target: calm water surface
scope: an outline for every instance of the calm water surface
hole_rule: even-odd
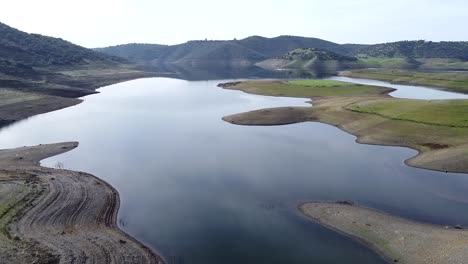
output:
[[[468,99],[468,94],[464,94],[446,91],[440,90],[433,88],[432,89],[427,87],[410,85],[394,84],[387,82],[375,80],[356,78],[352,78],[341,76],[335,76],[326,79],[348,82],[356,83],[360,84],[377,86],[386,87],[397,89],[397,91],[391,93],[391,96],[398,98],[425,99],[425,100],[448,99]]]
[[[85,97],[85,102],[76,106],[31,118],[0,130],[0,148],[77,140],[81,146],[71,152],[43,161],[48,167],[63,161],[66,168],[90,172],[111,183],[120,193],[122,202],[119,217],[122,228],[161,253],[169,264],[272,263],[384,263],[378,256],[359,244],[304,219],[296,210],[297,203],[313,200],[354,200],[360,204],[402,216],[433,223],[468,225],[468,175],[436,172],[412,168],[404,165],[403,160],[415,155],[416,151],[403,148],[355,144],[355,137],[334,127],[318,123],[308,123],[271,127],[247,127],[231,125],[220,120],[225,115],[267,107],[306,105],[306,99],[264,97],[216,88],[217,81],[203,81],[191,82],[175,79],[155,78],[126,82],[101,89],[101,94]]]

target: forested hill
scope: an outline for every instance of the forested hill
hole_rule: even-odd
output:
[[[350,44],[339,44],[315,38],[310,38],[291,36],[282,36],[274,38],[268,38],[257,36],[253,36],[241,40],[219,41],[192,41],[182,44],[170,46],[151,44],[129,44],[96,49],[106,54],[123,57],[134,62],[177,63],[207,63],[211,62],[246,63],[255,63],[267,59],[277,58],[292,50],[310,48],[329,51],[341,55],[356,57],[414,58],[444,58],[468,60],[468,42],[439,42],[417,41],[404,41],[372,45]]]
[[[274,38],[268,38],[257,36],[253,36],[241,40],[219,41],[191,41],[182,44],[170,46],[166,46],[154,44],[131,44],[95,49],[106,54],[123,57],[135,62],[149,62],[147,61],[170,63],[188,63],[219,62],[250,63],[281,56],[287,52],[299,48],[316,48],[328,50],[341,54],[345,54],[351,52],[347,48],[335,43],[319,39],[290,36],[282,36]]]
[[[119,58],[101,53],[90,49],[87,49],[58,38],[49,37],[37,34],[30,34],[13,28],[0,22],[0,59],[3,60],[2,66],[8,62],[17,63],[32,66],[70,65],[94,63],[96,62],[107,63],[124,62],[126,59]]]
[[[301,61],[317,59],[323,61],[331,60],[338,61],[356,61],[358,58],[338,54],[336,53],[321,49],[311,48],[307,48],[305,49],[296,49],[288,52],[280,58],[286,60],[293,60],[303,60]]]
[[[347,47],[353,51],[348,55],[359,56],[377,57],[398,58],[443,58],[460,59],[465,61],[468,60],[468,42],[434,42],[421,40],[419,41],[401,41],[397,42],[363,46],[358,45],[354,46],[349,46]]]

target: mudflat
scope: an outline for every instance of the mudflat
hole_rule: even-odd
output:
[[[41,167],[39,160],[71,150],[79,145],[75,142],[62,143],[19,148],[0,151],[0,263],[163,263],[162,259],[150,249],[119,229],[116,223],[119,204],[119,195],[109,184],[87,173]]]

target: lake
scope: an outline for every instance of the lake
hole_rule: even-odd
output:
[[[402,162],[418,152],[405,148],[355,144],[355,137],[329,125],[311,122],[275,127],[237,126],[221,121],[222,116],[268,107],[289,106],[305,106],[308,99],[266,97],[246,94],[238,91],[224,90],[215,86],[222,81],[190,81],[162,78],[150,78],[121,83],[100,89],[100,94],[85,97],[82,104],[58,111],[36,116],[4,128],[0,130],[0,148],[7,148],[65,141],[80,141],[80,146],[76,150],[43,161],[44,165],[52,167],[59,162],[69,169],[89,172],[109,182],[119,191],[122,200],[118,223],[123,229],[160,253],[169,264],[292,263],[385,263],[380,257],[360,244],[305,219],[296,209],[301,202],[318,200],[322,201],[349,200],[390,213],[426,222],[451,225],[468,225],[468,175],[436,172],[408,167]],[[433,89],[421,88],[420,93],[431,93]]]

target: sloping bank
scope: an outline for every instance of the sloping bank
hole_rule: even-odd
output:
[[[119,229],[116,223],[119,204],[119,196],[116,190],[107,183],[90,174],[60,169],[47,168],[39,166],[40,160],[74,149],[79,145],[75,142],[62,143],[20,148],[0,151],[0,263],[163,263],[162,259],[145,246]]]
[[[0,127],[35,115],[57,110],[75,105],[83,102],[79,97],[97,93],[96,89],[105,86],[121,82],[140,78],[162,76],[167,76],[171,73],[164,73],[148,72],[137,69],[134,65],[116,65],[112,66],[106,65],[82,66],[81,68],[77,66],[69,69],[59,67],[55,69],[37,73],[42,81],[31,81],[25,76],[22,78],[4,76],[0,73]]]

